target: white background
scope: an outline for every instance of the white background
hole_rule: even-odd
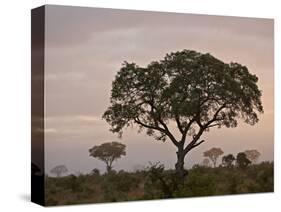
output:
[[[278,97],[278,88],[280,84],[280,52],[281,10],[277,0],[250,1],[240,0],[198,0],[194,1],[166,0],[98,0],[60,0],[55,1],[27,0],[7,0],[0,3],[0,104],[0,140],[1,144],[0,153],[0,211],[27,211],[46,210],[42,207],[29,202],[30,194],[30,9],[45,4],[58,4],[84,6],[117,8],[177,12],[204,14],[224,15],[258,17],[275,18],[275,125],[275,194],[263,194],[197,198],[174,200],[119,203],[89,205],[52,207],[47,210],[61,211],[119,211],[144,211],[148,210],[163,211],[175,211],[179,209],[186,211],[238,211],[280,211],[281,207],[280,162],[280,132],[279,128],[281,119],[280,112],[280,97]]]

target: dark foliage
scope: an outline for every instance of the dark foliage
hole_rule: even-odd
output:
[[[236,163],[239,168],[245,168],[252,163],[251,162],[250,160],[249,160],[244,152],[241,152],[237,154],[236,159]]]
[[[144,186],[145,195],[144,197],[148,199],[152,199],[156,197],[165,198],[169,198],[173,197],[174,191],[175,193],[178,189],[178,182],[177,184],[178,178],[175,172],[176,171],[169,170],[171,171],[165,171],[164,169],[164,165],[162,164],[157,163],[152,165],[148,169]]]
[[[235,157],[231,154],[229,154],[222,157],[222,165],[229,168],[233,167],[233,162],[235,161]]]
[[[256,75],[250,73],[247,67],[237,63],[233,63],[227,64],[208,53],[204,54],[190,50],[184,50],[175,52],[166,55],[163,60],[152,62],[145,67],[141,67],[134,63],[124,62],[122,67],[118,72],[112,84],[110,105],[104,113],[103,118],[110,124],[112,132],[117,133],[121,136],[124,128],[134,125],[140,128],[138,130],[146,130],[147,135],[152,136],[157,140],[164,141],[168,138],[177,148],[177,162],[175,166],[177,172],[182,179],[185,177],[184,164],[184,159],[187,153],[205,141],[199,138],[204,132],[209,130],[213,127],[236,127],[238,123],[238,119],[241,119],[248,124],[253,125],[258,122],[258,113],[262,113],[263,109],[261,99],[261,92],[257,86],[258,78]],[[177,137],[170,129],[169,123],[175,123],[181,136]]]
[[[106,165],[107,172],[113,171],[112,170],[113,165],[112,167],[113,162],[122,157],[126,155],[126,150],[125,152],[126,147],[127,146],[123,144],[118,142],[113,141],[115,142],[111,142],[100,144],[102,145],[95,146],[90,149],[89,150],[90,156],[91,156],[100,160],[104,162]]]

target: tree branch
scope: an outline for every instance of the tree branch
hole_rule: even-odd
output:
[[[153,115],[156,115],[156,116],[154,116],[154,120],[156,124],[156,126],[159,126],[158,125],[157,121],[158,122],[164,127],[164,129],[159,127],[157,127],[163,130],[165,131],[160,131],[166,134],[170,139],[174,145],[178,146],[179,144],[179,143],[175,138],[170,131],[168,127],[165,123],[161,118],[160,114],[158,113],[157,112],[157,108],[154,106],[153,101],[149,101],[147,102],[151,107],[151,108],[155,110],[156,111],[155,113],[152,109],[153,113]],[[157,115],[157,118],[156,117]]]
[[[217,124],[213,124],[208,126],[207,128],[210,128],[215,126],[219,126],[220,124],[218,122]]]
[[[185,154],[186,153],[192,149],[196,147],[205,141],[203,140],[198,143],[196,143],[200,137],[207,128],[219,125],[220,124],[214,124],[212,125],[210,124],[217,120],[217,117],[220,111],[226,107],[226,103],[225,103],[217,110],[212,119],[207,122],[206,124],[202,125],[200,121],[197,118],[199,117],[196,117],[196,121],[200,128],[199,132],[194,136],[192,141],[188,144],[184,150]]]
[[[226,107],[226,103],[224,103],[216,112],[211,120],[210,120],[203,126],[207,128],[211,123],[217,120],[217,117],[220,111]]]
[[[156,126],[148,125],[140,121],[138,117],[134,118],[134,121],[138,124],[139,124],[144,127],[160,131],[164,133],[165,133],[165,129],[161,128],[162,127]]]
[[[175,115],[175,119],[177,124],[177,126],[179,130],[183,135],[184,131],[181,125],[180,120],[178,115]]]
[[[159,120],[158,120],[163,127],[164,127],[165,131],[165,133],[170,139],[172,141],[174,145],[178,146],[179,144],[179,143],[175,138],[170,131],[168,127],[164,122],[165,121],[162,121],[159,117]]]
[[[198,146],[204,142],[205,142],[205,140],[201,140],[201,141],[193,145],[191,148],[192,149]]]
[[[198,142],[194,142],[192,141],[184,150],[184,152],[185,154],[194,148],[198,146],[204,142],[205,142],[205,140],[201,140],[201,141],[197,143]]]
[[[202,127],[201,127],[198,133],[194,136],[192,141],[188,144],[184,150],[185,154],[186,153],[192,149],[193,148],[195,148],[192,146],[196,145],[197,146],[203,142],[199,142],[198,145],[196,143],[200,137],[203,133],[206,128]]]
[[[189,122],[183,131],[182,136],[181,142],[184,143],[185,142],[187,133],[190,128],[192,124],[195,120],[195,118],[193,118],[193,119],[189,121]]]
[[[157,130],[167,135],[173,143],[174,145],[178,146],[179,143],[177,141],[174,137],[169,130],[167,126],[162,120],[158,120],[164,128],[164,129],[158,126],[156,126],[148,125],[140,121],[138,117],[134,118],[134,121],[144,127],[152,129]]]

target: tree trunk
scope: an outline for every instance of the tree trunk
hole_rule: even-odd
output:
[[[107,165],[106,170],[107,168],[107,173],[108,173],[112,170],[112,166],[108,164]]]
[[[180,183],[182,183],[183,184],[185,176],[189,173],[186,172],[188,171],[184,169],[184,159],[186,154],[184,153],[183,148],[178,148],[177,155],[177,161],[175,165],[176,173],[179,179]]]

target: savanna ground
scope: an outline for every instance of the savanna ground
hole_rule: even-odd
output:
[[[176,175],[174,170],[165,170],[163,165],[155,164],[142,170],[131,172],[127,172],[122,170],[117,172],[113,170],[108,173],[101,174],[97,171],[90,174],[80,175],[70,175],[62,177],[54,177],[46,176],[46,205],[53,205],[74,204],[89,203],[112,202],[158,199],[172,198],[193,197],[238,194],[266,192],[274,192],[273,166],[273,162],[262,162],[258,164],[251,165],[245,168],[231,167],[221,167],[214,168],[197,165],[188,170],[188,174],[183,185],[178,186]]]

